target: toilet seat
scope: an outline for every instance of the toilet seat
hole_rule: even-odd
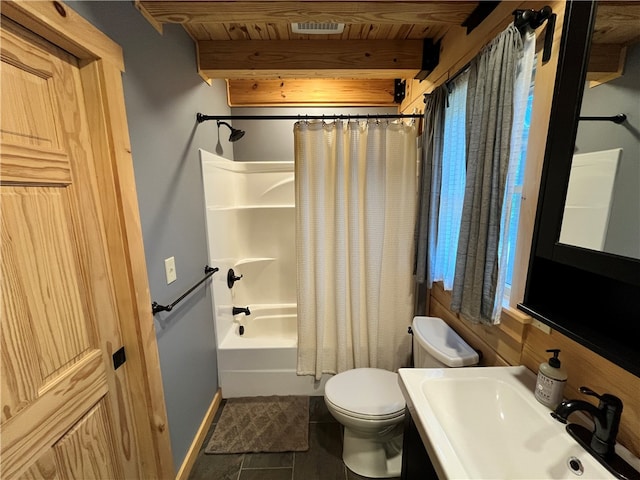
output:
[[[374,368],[359,368],[340,373],[329,379],[325,386],[325,399],[338,411],[353,418],[368,420],[390,420],[404,415],[405,401],[398,384],[398,377],[396,373]]]
[[[337,405],[332,402],[325,397],[325,401],[329,403],[331,407],[337,412],[354,419],[370,421],[374,421],[393,420],[393,419],[403,417],[404,413],[404,407],[400,410],[396,412],[384,415],[368,415],[344,409]]]

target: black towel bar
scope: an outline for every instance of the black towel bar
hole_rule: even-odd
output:
[[[626,114],[622,113],[612,116],[589,116],[579,117],[579,121],[609,121],[618,124],[622,124],[627,118]]]
[[[194,285],[187,291],[181,296],[169,305],[161,305],[154,301],[152,305],[153,316],[162,311],[170,311],[181,301],[188,295],[196,288],[220,269],[216,267],[209,267],[207,264],[204,269],[205,276],[199,282]]]

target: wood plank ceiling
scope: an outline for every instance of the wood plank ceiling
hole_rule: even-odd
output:
[[[412,78],[421,70],[423,39],[439,40],[452,28],[464,29],[461,25],[478,5],[477,1],[446,2],[429,0],[405,1],[400,0],[354,1],[274,1],[270,0],[244,1],[180,1],[142,0],[137,2],[138,7],[147,18],[159,25],[166,23],[180,23],[197,44],[199,72],[206,79],[227,79],[230,105],[394,105],[394,78]],[[316,35],[293,33],[293,23],[344,23],[344,31],[335,35],[324,34]]]
[[[394,106],[394,78],[411,79],[422,69],[423,39],[430,39],[436,42],[455,29],[465,29],[462,25],[480,2],[476,1],[398,0],[350,0],[336,1],[314,0],[292,1],[271,0],[203,1],[175,0],[136,0],[136,5],[145,17],[161,31],[163,23],[177,23],[182,25],[196,44],[199,73],[206,79],[227,79],[230,106],[307,105],[349,105]],[[594,42],[622,46],[637,42],[639,34],[640,2],[606,1],[600,6]],[[344,23],[344,31],[335,35],[314,35],[293,33],[293,23]],[[606,58],[617,58],[608,46],[602,56]]]

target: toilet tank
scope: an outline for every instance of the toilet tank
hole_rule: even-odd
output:
[[[479,362],[479,354],[472,348],[445,322],[439,317],[415,316],[412,324],[414,360],[415,368],[432,368],[459,367],[475,365]]]

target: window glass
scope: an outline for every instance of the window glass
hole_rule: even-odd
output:
[[[443,147],[442,176],[436,247],[435,262],[432,268],[433,281],[443,281],[446,290],[452,290],[458,241],[465,188],[466,174],[466,157],[465,153],[466,139],[466,102],[468,78],[468,73],[463,73],[448,85],[450,91],[445,116]]]

